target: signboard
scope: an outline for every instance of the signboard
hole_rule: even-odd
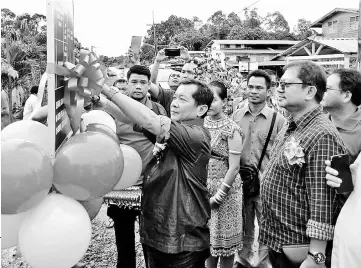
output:
[[[252,62],[246,61],[244,62],[240,61],[239,64],[239,72],[249,72],[255,70],[259,69],[258,68],[258,62]]]
[[[74,64],[74,23],[73,0],[47,0],[47,54],[48,70],[55,70],[55,67],[49,69],[49,66],[63,65],[64,62],[67,61]],[[61,147],[73,134],[70,125],[70,121],[65,108],[64,101],[64,96],[65,84],[64,77],[56,74],[53,72],[48,73],[48,102],[49,108],[48,121],[50,145],[51,146],[50,151],[51,156],[54,157],[56,153]]]

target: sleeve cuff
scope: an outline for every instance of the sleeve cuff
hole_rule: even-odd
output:
[[[169,139],[170,135],[171,119],[166,116],[159,116],[160,120],[161,129],[161,133],[157,136],[157,140],[156,138],[157,143],[161,143],[163,140],[164,138],[164,142]]]
[[[311,238],[328,241],[333,239],[334,231],[334,226],[329,224],[317,222],[312,220],[309,220],[307,224],[306,234]]]

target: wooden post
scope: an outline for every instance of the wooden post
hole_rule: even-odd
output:
[[[361,68],[360,69],[361,65],[361,0],[359,0],[359,7],[358,24],[358,38],[357,55],[357,70],[359,70],[360,72]]]

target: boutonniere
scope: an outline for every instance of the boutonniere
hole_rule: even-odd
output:
[[[292,165],[296,164],[300,166],[305,162],[304,156],[305,156],[303,149],[300,145],[298,141],[293,137],[291,137],[290,141],[287,142],[285,147],[284,154],[286,157],[290,165]]]
[[[166,143],[160,143],[156,142],[153,149],[153,154],[156,158],[158,163],[159,163],[160,159],[163,157],[165,149],[166,149],[167,145]]]

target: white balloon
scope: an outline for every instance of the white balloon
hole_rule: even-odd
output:
[[[80,131],[83,132],[86,130],[86,126],[89,124],[96,123],[106,125],[111,128],[115,133],[116,131],[116,124],[113,118],[107,113],[103,111],[99,110],[92,110],[91,112],[85,113],[81,116],[81,122]]]
[[[19,230],[19,248],[22,255],[28,264],[35,268],[69,268],[76,264],[85,254],[90,242],[91,236],[91,224],[88,213],[80,203],[73,199],[64,195],[58,194],[49,194],[37,207],[33,209],[32,213],[24,219]]]
[[[136,150],[129,146],[122,144],[121,143],[120,147],[122,151],[124,160],[124,166],[122,175],[119,181],[115,187],[114,186],[114,190],[120,190],[125,189],[136,184],[136,183],[140,177],[142,169],[142,161],[140,156]]]
[[[36,121],[30,120],[20,120],[22,121],[17,121],[10,124],[4,128],[1,132],[1,140],[16,139],[22,139],[33,143],[39,146],[42,150],[48,154],[49,150],[49,134],[47,126]]]
[[[25,218],[33,210],[29,210],[27,211],[22,213],[16,214],[1,214],[1,249],[5,249],[18,245],[18,239],[19,229],[21,224]]]

